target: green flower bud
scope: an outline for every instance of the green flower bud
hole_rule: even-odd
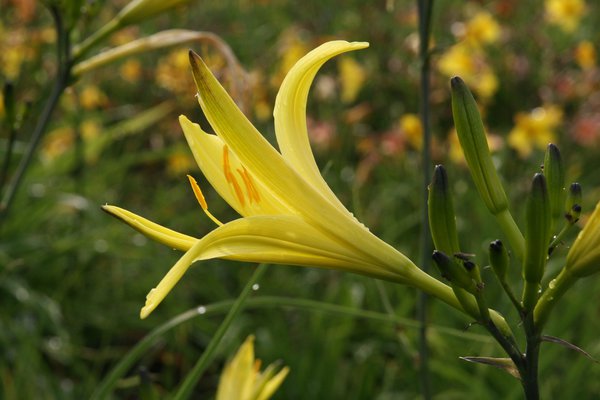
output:
[[[566,269],[572,272],[573,276],[582,277],[590,275],[600,270],[600,201],[594,211],[577,237],[570,249],[567,255]]]
[[[433,178],[429,188],[428,200],[429,222],[432,238],[436,249],[451,255],[460,251],[458,238],[456,230],[455,216],[452,198],[449,191],[449,184],[447,174],[445,168],[441,165],[437,165],[434,170]]]
[[[474,293],[476,289],[475,283],[472,278],[468,270],[462,265],[442,252],[437,250],[433,252],[432,258],[439,269],[443,277],[449,281],[453,287],[455,286],[466,290],[471,293]]]
[[[570,224],[577,222],[580,216],[581,212],[582,190],[580,184],[575,182],[576,183],[572,183],[569,189],[567,199],[565,203],[565,217]]]
[[[544,161],[544,175],[546,179],[547,185],[551,208],[552,217],[555,219],[559,217],[562,212],[565,201],[565,195],[564,180],[565,175],[563,162],[558,147],[553,144],[549,144],[546,151]]]
[[[525,280],[525,285],[523,299],[523,304],[526,310],[530,310],[535,305],[539,293],[540,283],[543,276],[546,263],[550,237],[551,213],[549,197],[545,178],[543,174],[537,173],[534,177],[532,182],[531,191],[527,202],[526,217],[527,223],[525,239],[525,253],[523,269],[523,277]]]
[[[490,212],[495,215],[507,209],[508,205],[507,198],[492,161],[482,120],[476,103],[471,93],[461,78],[455,76],[451,79],[452,99],[452,108],[454,121],[459,140],[473,179],[480,195]]]
[[[509,262],[508,252],[503,244],[500,240],[496,240],[491,242],[489,248],[489,258],[490,264],[498,278],[502,283],[505,279],[508,268]]]

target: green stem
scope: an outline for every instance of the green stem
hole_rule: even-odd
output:
[[[561,230],[553,239],[549,246],[548,251],[548,255],[551,255],[554,250],[558,245],[561,241],[564,236],[574,224],[576,220],[573,222],[569,222],[567,221]]]
[[[86,39],[81,43],[74,47],[73,52],[73,60],[74,62],[78,61],[94,46],[100,42],[120,28],[120,21],[115,18],[110,21],[100,29],[94,32],[91,36]]]
[[[550,281],[549,285],[540,298],[536,306],[533,314],[535,324],[538,330],[541,330],[545,324],[554,306],[567,290],[576,282],[577,278],[573,276],[567,269],[563,269],[556,278]]]
[[[497,221],[501,228],[503,232],[507,237],[509,243],[514,253],[518,260],[522,261],[524,259],[525,247],[525,241],[523,235],[517,225],[508,209],[506,209],[495,215]]]
[[[421,64],[420,75],[420,113],[423,129],[422,166],[423,176],[421,230],[421,267],[426,274],[430,268],[432,247],[427,204],[428,198],[428,187],[431,174],[431,166],[430,143],[431,139],[430,118],[430,56],[429,51],[431,24],[431,12],[433,5],[433,0],[417,0],[419,27],[419,40],[420,44],[419,55]],[[419,334],[420,378],[422,394],[425,400],[431,399],[431,383],[428,364],[429,352],[427,338],[427,296],[426,292],[420,292],[417,304],[417,311],[418,319],[422,324]]]
[[[241,311],[246,300],[252,291],[252,288],[257,282],[267,269],[267,264],[260,264],[256,269],[239,296],[231,308],[209,343],[206,349],[177,391],[173,400],[184,400],[190,397],[195,386],[212,360],[217,349],[229,327]]]
[[[58,71],[51,93],[46,103],[34,129],[31,140],[25,154],[21,160],[17,169],[7,188],[0,205],[0,222],[7,217],[8,212],[13,201],[16,193],[31,162],[34,154],[39,144],[49,122],[51,116],[62,94],[68,85],[71,65],[69,56],[70,52],[69,33],[64,28],[62,18],[59,12],[53,8],[49,8],[54,18],[57,35],[57,49]]]
[[[526,351],[524,359],[525,363],[523,370],[521,373],[521,380],[523,387],[526,400],[539,400],[538,370],[539,362],[539,355],[541,339],[540,336],[540,328],[535,326],[533,313],[529,313],[524,320],[524,327],[526,335]]]
[[[504,279],[500,281],[502,287],[509,298],[513,305],[520,315],[522,314],[523,310],[521,303],[518,300],[512,289],[507,282]]]

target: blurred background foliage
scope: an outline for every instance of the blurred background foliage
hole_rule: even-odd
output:
[[[117,204],[180,231],[200,237],[214,228],[194,199],[185,174],[201,178],[178,126],[177,115],[184,114],[208,127],[197,104],[185,46],[130,57],[81,76],[63,96],[0,233],[0,398],[74,399],[87,398],[117,361],[152,329],[190,308],[236,298],[255,267],[215,260],[196,264],[152,316],[143,322],[137,317],[145,296],[179,256],[176,252],[151,242],[101,212],[100,204]],[[230,46],[243,69],[232,75],[220,49],[206,44],[191,44],[207,61],[260,131],[273,140],[272,105],[284,74],[298,58],[317,45],[333,38],[371,42],[369,49],[333,60],[318,74],[309,99],[308,120],[313,147],[327,182],[351,210],[378,235],[416,260],[419,234],[421,125],[418,119],[418,46],[416,5],[408,0],[348,1],[223,0],[190,2],[154,19],[120,30],[90,54],[169,28],[214,32]],[[568,165],[567,180],[583,183],[585,215],[600,198],[598,175],[600,140],[600,70],[598,60],[600,4],[582,0],[435,1],[433,19],[432,78],[433,160],[447,166],[453,185],[461,243],[485,266],[487,245],[500,234],[475,193],[452,127],[448,82],[451,76],[460,74],[478,97],[490,136],[489,143],[508,190],[517,222],[523,221],[523,199],[533,173],[539,169],[547,142],[557,142]],[[238,318],[226,336],[217,358],[197,387],[196,398],[212,398],[223,364],[248,334],[256,334],[256,353],[267,363],[280,359],[292,369],[275,399],[399,399],[420,397],[416,325],[282,306],[275,301],[252,305]],[[56,71],[55,32],[43,2],[31,0],[0,0],[0,83],[12,82],[23,122],[8,165],[9,177],[22,155],[31,129]],[[519,383],[501,371],[460,361],[459,355],[501,356],[501,349],[478,328],[442,304],[430,303],[432,388],[435,398],[521,398]],[[314,300],[414,319],[415,290],[331,271],[271,266],[252,297],[277,296]],[[150,398],[170,392],[196,362],[224,315],[207,313],[178,326],[158,339],[114,389],[114,398]],[[544,399],[600,397],[599,367],[581,355],[550,343],[542,348],[541,385]],[[598,283],[594,277],[580,283],[557,307],[546,333],[571,341],[600,358]],[[73,29],[77,43],[108,22],[127,2],[87,1]],[[514,324],[517,320],[490,272],[483,270],[491,302]],[[212,212],[224,221],[236,217],[215,192],[205,190]],[[6,159],[8,130],[4,124],[0,137],[0,159]],[[556,272],[561,265],[557,261],[548,267]],[[511,278],[519,283],[516,267]]]

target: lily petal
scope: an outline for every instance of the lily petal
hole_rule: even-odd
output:
[[[101,208],[109,214],[121,220],[129,225],[136,230],[152,239],[175,249],[185,251],[189,250],[198,239],[175,231],[155,223],[129,211],[116,206],[106,205]]]
[[[393,281],[404,282],[402,275],[390,272],[361,255],[349,251],[347,246],[338,243],[300,218],[293,216],[255,216],[235,220],[217,228],[196,242],[177,262],[154,289],[150,291],[146,299],[146,304],[140,313],[143,319],[154,310],[172,289],[194,261],[220,258],[251,262],[261,262],[337,269]]]
[[[281,153],[288,163],[292,165],[294,169],[326,197],[333,204],[343,208],[339,200],[326,183],[321,175],[311,150],[306,123],[306,107],[309,90],[315,76],[318,71],[324,63],[333,57],[342,53],[368,47],[368,43],[362,42],[331,41],[317,47],[296,63],[286,76],[277,95],[274,110],[275,132]]]

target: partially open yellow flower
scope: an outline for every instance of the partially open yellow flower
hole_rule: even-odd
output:
[[[182,257],[148,295],[140,316],[144,318],[152,312],[180,279],[193,262],[215,258],[328,268],[352,272],[411,285],[435,296],[458,309],[463,310],[449,287],[419,269],[404,255],[375,236],[344,207],[322,178],[310,147],[305,114],[309,88],[318,70],[328,59],[345,52],[367,47],[367,43],[350,43],[343,41],[333,41],[322,45],[302,58],[286,76],[277,97],[274,109],[275,129],[279,150],[275,149],[255,128],[238,108],[201,59],[194,53],[189,54],[198,91],[199,103],[216,135],[208,134],[184,116],[180,117],[181,126],[198,165],[210,183],[225,201],[242,217],[223,224],[208,211],[208,206],[195,180],[190,178],[194,192],[204,211],[219,226],[200,239],[172,231],[118,207],[104,206],[105,210],[152,238],[171,247],[186,251]]]
[[[587,221],[584,227],[571,247],[567,256],[567,260],[566,269],[570,271],[577,277],[583,277],[594,273],[600,271],[600,203],[598,203],[594,211]]]
[[[221,375],[216,396],[216,400],[267,400],[272,396],[282,383],[289,372],[289,368],[285,367],[276,373],[277,367],[271,363],[263,372],[260,372],[261,361],[254,358],[254,336],[249,336],[240,348],[232,360],[226,366]]]

